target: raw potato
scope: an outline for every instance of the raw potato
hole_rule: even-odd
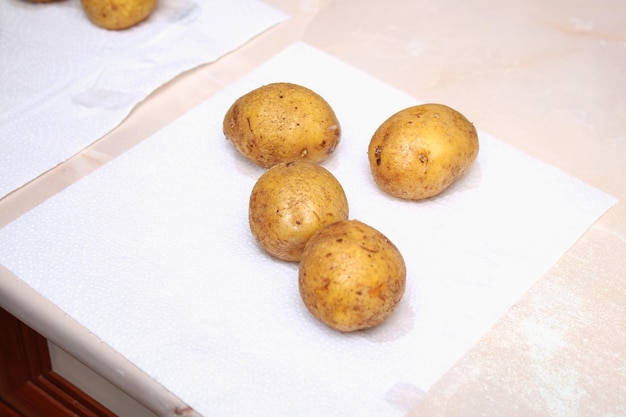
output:
[[[306,245],[299,267],[299,285],[301,297],[309,311],[316,317],[331,328],[344,332],[354,331],[373,327],[381,323],[389,317],[401,299],[405,291],[406,269],[403,257],[394,244],[380,232],[372,227],[357,220],[345,220],[328,225],[315,234]]]
[[[146,19],[153,11],[156,7],[158,0],[81,0],[81,4],[88,18],[96,25],[103,28],[111,30],[119,30],[126,29],[133,26]]]
[[[237,99],[228,110],[223,121],[223,130],[225,135],[239,152],[257,165],[267,168],[281,162],[297,160],[315,163],[324,162],[340,142],[341,130],[339,122],[331,106],[319,95],[310,89],[296,84],[282,82],[265,85],[251,91]]]
[[[320,165],[297,161],[279,163],[264,172],[257,181],[252,190],[249,203],[249,223],[251,231],[257,241],[270,255],[286,261],[299,261],[307,241],[316,232],[325,225],[348,218],[348,201],[341,185],[334,175]]]
[[[371,172],[375,181],[381,189],[393,196],[409,200],[419,200],[437,195],[463,175],[476,160],[479,149],[478,134],[473,124],[457,111],[447,106],[439,104],[423,104],[404,109],[393,115],[381,124],[374,134],[369,144],[368,155]]]

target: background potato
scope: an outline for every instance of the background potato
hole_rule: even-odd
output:
[[[251,193],[249,205],[249,221],[251,232],[259,244],[271,255],[287,261],[299,261],[307,240],[324,225],[348,218],[348,202],[342,186],[332,173],[319,165],[296,161],[279,163],[264,172],[257,181]]]
[[[228,110],[223,121],[223,130],[225,135],[239,152],[257,165],[268,168],[277,163],[293,160],[300,160],[313,163],[322,162],[332,153],[340,141],[341,131],[339,122],[332,108],[320,95],[305,87],[290,83],[273,83],[255,89],[237,99]]]
[[[96,25],[103,28],[113,30],[119,30],[126,29],[133,26],[146,19],[153,11],[156,8],[157,0],[81,0],[81,4],[88,18]]]
[[[410,200],[424,199],[440,193],[465,173],[477,158],[479,147],[477,132],[474,126],[459,112],[447,106],[439,104],[424,104],[401,110],[383,122],[373,135],[368,148],[368,156],[371,172],[375,181],[381,189],[394,196]]]
[[[312,314],[331,328],[344,332],[374,327],[389,317],[404,294],[406,277],[406,269],[403,257],[394,244],[376,229],[357,220],[344,220],[328,225],[315,234],[306,245],[299,267],[299,283],[300,293],[305,305]]]

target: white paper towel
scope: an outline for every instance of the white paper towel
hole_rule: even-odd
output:
[[[408,411],[418,399],[547,270],[616,199],[481,132],[479,158],[467,175],[440,196],[423,202],[398,201],[380,192],[370,178],[366,148],[374,129],[394,112],[419,101],[307,45],[299,42],[134,148],[0,230],[0,262],[204,416],[399,416]],[[248,194],[262,170],[243,159],[223,136],[220,126],[227,108],[240,94],[272,81],[291,81],[310,87],[326,98],[335,110],[344,130],[342,140],[335,154],[324,164],[344,185],[352,215],[384,232],[404,254],[408,271],[406,294],[392,318],[376,329],[343,335],[325,327],[308,314],[297,293],[297,265],[274,260],[257,247],[247,227]]]
[[[184,71],[214,60],[241,45],[259,33],[286,18],[284,14],[256,0],[160,0],[155,12],[143,23],[123,31],[109,31],[96,27],[85,16],[78,1],[66,0],[43,4],[20,0],[10,0],[3,3],[0,19],[0,158],[0,198],[70,157],[117,126],[137,103],[158,87]]]

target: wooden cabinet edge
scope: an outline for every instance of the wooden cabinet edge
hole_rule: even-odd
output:
[[[75,386],[52,370],[48,347],[46,339],[0,307],[0,415],[10,417],[116,417],[115,415]]]

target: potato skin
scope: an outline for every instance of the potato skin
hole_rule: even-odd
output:
[[[357,220],[344,220],[328,225],[316,233],[307,243],[299,267],[299,288],[302,299],[309,311],[318,319],[333,329],[343,332],[349,332],[373,327],[381,323],[389,317],[403,296],[406,283],[406,268],[404,260],[400,252],[394,244],[378,230]]]
[[[226,137],[240,153],[257,165],[267,168],[281,162],[297,160],[315,163],[323,162],[334,151],[340,140],[341,134],[341,127],[333,110],[326,100],[310,89],[293,83],[280,82],[265,85],[251,91],[237,99],[228,110],[223,121],[223,131]]]
[[[158,0],[81,0],[81,4],[85,13],[91,22],[100,27],[111,30],[121,30],[129,28],[136,25],[147,18],[153,12],[157,5]]]
[[[418,200],[428,198],[439,194],[464,174],[477,158],[479,147],[477,132],[473,124],[457,111],[445,105],[431,103],[406,108],[394,114],[381,124],[372,137],[368,149],[368,157],[372,176],[379,187],[390,195],[409,200]]]
[[[334,175],[320,165],[297,161],[291,161],[277,164],[263,173],[256,182],[250,195],[249,208],[249,223],[251,231],[257,242],[271,255],[282,260],[298,262],[300,259],[306,243],[311,236],[325,225],[348,218],[349,210],[347,198],[341,185]]]

